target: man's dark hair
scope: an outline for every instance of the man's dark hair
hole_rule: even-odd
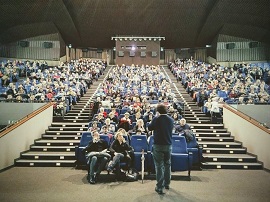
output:
[[[161,114],[167,114],[167,109],[165,105],[163,104],[158,104],[157,107],[157,111]]]

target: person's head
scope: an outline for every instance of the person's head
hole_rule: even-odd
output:
[[[123,135],[127,135],[125,129],[121,128],[119,128],[117,132],[119,132],[123,134]]]
[[[142,126],[144,125],[144,123],[143,119],[138,119],[137,121],[137,125]]]
[[[103,127],[102,125],[102,130],[104,133],[108,132],[108,128],[105,124]]]
[[[172,118],[177,120],[178,118],[178,113],[176,112],[174,112]]]
[[[157,112],[159,112],[161,114],[167,114],[167,110],[165,105],[163,104],[158,104],[157,107]]]
[[[98,126],[97,121],[93,121],[92,126],[93,127],[97,127]]]
[[[123,133],[119,131],[117,131],[115,135],[115,139],[119,141],[120,142],[125,142],[125,138],[123,137]]]
[[[131,115],[127,112],[124,114],[125,118],[129,118],[129,115]]]
[[[141,116],[141,113],[139,112],[138,111],[135,115],[135,116],[138,120]]]
[[[179,122],[181,126],[184,126],[186,123],[186,121],[183,117],[182,120],[181,118]]]
[[[94,130],[92,133],[93,140],[96,141],[100,139],[100,136],[97,130]]]
[[[110,125],[110,119],[108,117],[105,121],[106,126],[107,125]]]

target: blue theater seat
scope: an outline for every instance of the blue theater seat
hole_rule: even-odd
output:
[[[84,165],[86,165],[86,159],[84,153],[82,151],[88,144],[92,139],[92,133],[90,132],[83,132],[81,137],[79,146],[76,146],[75,149],[76,166],[77,167]]]
[[[173,136],[172,139],[172,146],[171,165],[171,169],[173,172],[176,171],[188,171],[188,175],[190,178],[190,174],[193,160],[193,154],[187,150],[187,144],[184,136]]]
[[[134,166],[137,171],[141,171],[142,167],[141,160],[142,154],[142,150],[144,150],[145,154],[144,169],[146,172],[148,160],[147,154],[148,148],[147,136],[145,135],[133,135],[132,137],[131,135],[130,145],[133,147],[134,151],[135,164]]]

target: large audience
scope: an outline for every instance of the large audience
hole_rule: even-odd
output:
[[[169,64],[169,68],[177,78],[182,83],[186,90],[198,105],[198,106],[202,107],[205,112],[209,112],[211,108],[211,102],[216,101],[219,103],[238,104],[261,104],[270,103],[270,73],[269,64],[258,66],[258,64],[235,64],[232,68],[222,66],[217,64],[208,64],[192,60],[179,60],[179,59],[174,62]]]
[[[51,101],[56,103],[56,108],[65,108],[69,110],[71,106],[77,103],[93,82],[95,80],[101,75],[106,67],[105,63],[101,61],[90,60],[86,59],[81,59],[65,63],[61,63],[58,67],[49,67],[46,62],[42,62],[36,61],[32,62],[28,61],[23,62],[19,61],[10,61],[2,62],[0,67],[1,87],[1,101],[10,102],[46,102]]]

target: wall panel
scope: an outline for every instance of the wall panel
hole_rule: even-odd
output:
[[[63,47],[61,48],[60,41],[64,42],[62,40],[58,33],[53,34],[45,35],[30,38],[22,40],[21,41],[28,41],[30,46],[26,47],[21,47],[20,45],[20,41],[19,41],[4,45],[0,47],[0,57],[13,58],[17,58],[43,60],[58,60],[59,62],[60,56],[60,49],[63,49],[62,53],[64,56],[65,52]],[[50,42],[53,44],[52,48],[44,48],[44,42]]]

